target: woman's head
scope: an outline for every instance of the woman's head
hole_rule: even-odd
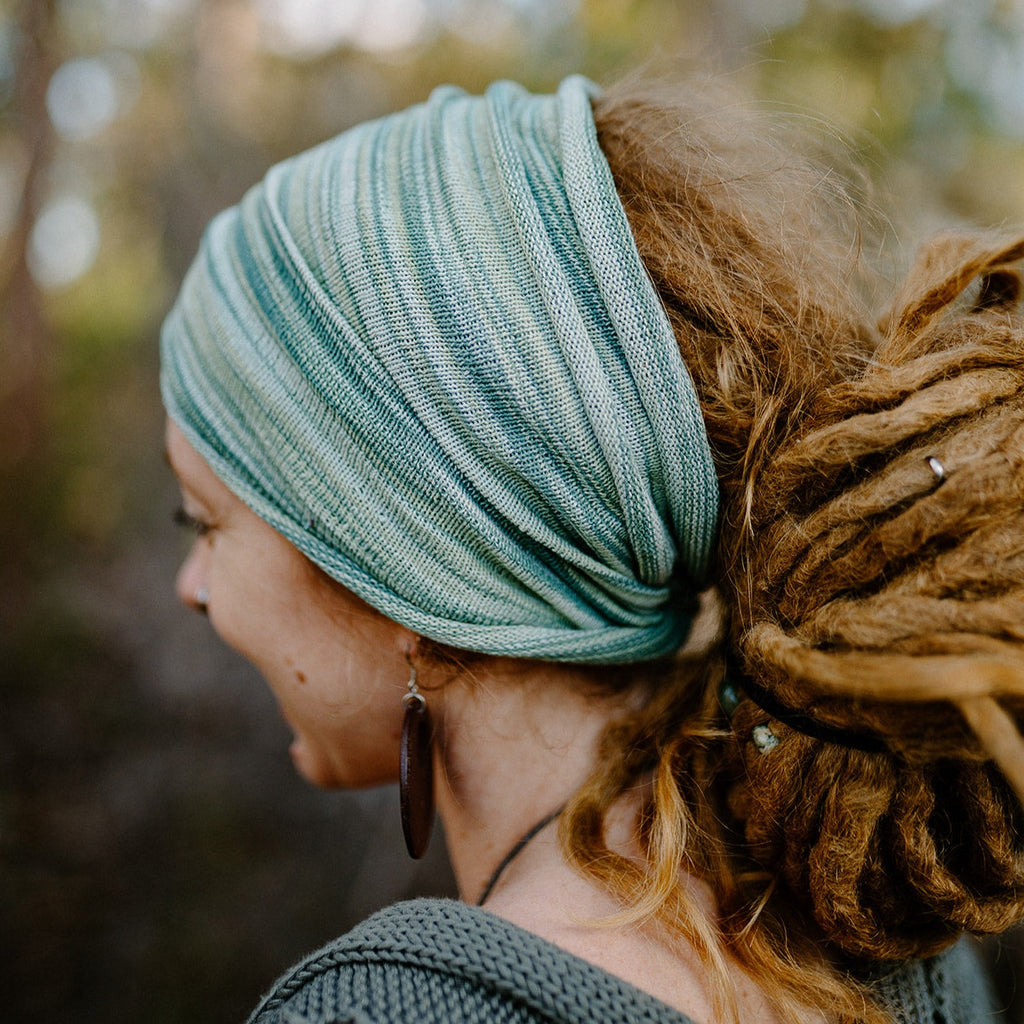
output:
[[[535,97],[505,82],[478,99],[441,89],[423,106],[356,129],[271,171],[264,183],[212,224],[163,335],[163,389],[170,416],[231,489],[331,576],[394,620],[436,640],[493,654],[583,662],[629,661],[666,655],[682,641],[715,536],[717,482],[696,397],[667,320],[640,260],[594,133],[589,83],[574,77],[555,96]]]

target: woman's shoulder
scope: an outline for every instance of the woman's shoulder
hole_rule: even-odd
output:
[[[595,1020],[649,1024],[693,1024],[687,1017],[616,977],[489,912],[453,900],[421,899],[396,904],[376,913],[344,935],[302,960],[279,979],[251,1016],[249,1024],[306,1024],[348,1021],[358,1024],[507,1021],[511,1024],[530,1024],[535,1021],[591,1024]]]
[[[905,962],[886,970],[878,970],[869,984],[880,1001],[891,1008],[896,1024],[998,1024],[1006,1019],[998,1009],[988,973],[983,964],[975,941],[965,935],[955,946],[932,958]]]
[[[693,1024],[686,1016],[622,980],[494,914],[454,900],[418,899],[389,906],[298,963],[279,979],[251,1016],[249,1024],[435,1024],[505,1021],[509,1024],[618,1022],[644,1024]],[[872,986],[899,1024],[995,1024],[999,1020],[984,972],[968,939],[933,959],[904,963],[879,974]]]

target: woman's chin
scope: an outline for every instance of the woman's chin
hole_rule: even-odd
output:
[[[317,756],[304,739],[297,736],[289,746],[289,752],[294,766],[299,775],[315,786],[327,789],[345,785],[337,779],[327,763],[322,758]]]
[[[357,757],[351,750],[348,757],[343,755],[331,756],[331,751],[300,732],[295,732],[289,750],[293,765],[298,774],[314,786],[324,789],[365,789],[397,782],[398,753],[382,762],[377,758],[366,756]]]

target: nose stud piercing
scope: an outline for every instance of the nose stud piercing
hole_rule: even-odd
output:
[[[205,585],[199,587],[195,592],[193,598],[193,602],[197,611],[201,614],[207,615],[208,611],[209,593],[208,589]]]

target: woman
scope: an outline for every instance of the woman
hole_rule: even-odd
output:
[[[1014,720],[1024,686],[1024,400],[1017,241],[948,238],[927,249],[880,329],[857,297],[852,206],[828,175],[784,149],[777,136],[701,88],[658,93],[629,84],[603,94],[576,77],[547,97],[501,82],[479,99],[440,89],[422,106],[355,129],[280,167],[211,226],[162,336],[168,450],[197,541],[178,578],[179,595],[265,674],[293,731],[296,768],[318,786],[360,786],[400,779],[405,837],[414,857],[424,849],[436,800],[463,900],[404,903],[379,914],[286,974],[259,1006],[253,1020],[982,1021],[994,1006],[963,933],[1000,931],[1024,913],[1023,751]]]

